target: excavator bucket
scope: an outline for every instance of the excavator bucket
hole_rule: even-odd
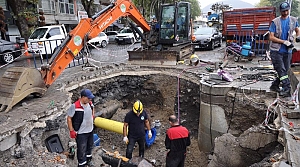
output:
[[[31,94],[38,96],[39,96],[43,95],[46,91],[47,89],[42,78],[40,71],[34,68],[17,67],[14,67],[7,69],[3,75],[0,79],[0,112],[4,112],[3,111],[7,112],[15,105],[27,96]]]

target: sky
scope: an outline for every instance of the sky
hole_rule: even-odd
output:
[[[201,9],[207,6],[207,5],[221,1],[223,0],[197,0],[200,2],[201,8]],[[254,5],[260,2],[260,0],[243,0],[241,1],[247,2],[253,5]]]

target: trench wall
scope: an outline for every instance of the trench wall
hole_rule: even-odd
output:
[[[241,134],[249,128],[254,125],[258,125],[263,122],[267,108],[265,100],[266,96],[270,95],[264,90],[260,88],[253,89],[249,87],[243,87],[236,85],[229,84],[217,85],[209,84],[201,80],[200,87],[200,110],[198,140],[198,144],[201,151],[206,152],[212,152],[214,147],[214,142],[215,138],[221,136],[226,133],[230,133],[235,136],[239,136]],[[257,96],[255,97],[249,97],[251,96]]]

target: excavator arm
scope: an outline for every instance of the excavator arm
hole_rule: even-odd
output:
[[[104,30],[116,20],[123,16],[127,16],[140,26],[145,32],[150,31],[150,27],[144,18],[140,13],[133,3],[129,0],[117,0],[112,4],[108,6],[100,12],[91,18],[81,19],[80,23],[70,32],[68,36],[64,41],[54,53],[51,60],[49,64],[41,68],[41,72],[45,83],[47,87],[51,85],[59,76],[69,64],[78,54],[83,47],[85,43],[88,40],[98,36],[98,34]]]
[[[114,21],[123,16],[131,18],[136,23],[146,32],[150,31],[150,27],[146,21],[131,1],[132,0],[117,0],[91,18],[87,18],[81,19],[80,23],[71,31],[61,45],[57,47],[50,60],[49,64],[42,66],[40,71],[34,68],[14,67],[7,69],[0,79],[0,112],[4,111],[7,112],[15,105],[29,95],[40,96],[44,94],[49,86],[57,79],[73,59],[77,57],[79,52],[85,45],[88,40],[97,36],[101,32],[114,22]]]

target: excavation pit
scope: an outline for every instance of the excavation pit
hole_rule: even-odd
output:
[[[215,138],[221,136],[225,132],[219,131],[213,127],[216,121],[225,122],[227,129],[226,133],[231,133],[232,140],[256,141],[258,146],[253,148],[244,147],[234,148],[239,155],[240,160],[234,164],[228,163],[228,166],[249,166],[253,164],[258,163],[266,157],[271,155],[272,151],[281,148],[277,140],[277,134],[272,132],[260,125],[264,121],[267,108],[265,101],[269,94],[264,94],[262,90],[257,91],[253,90],[252,91],[240,89],[233,89],[224,96],[224,101],[220,100],[215,104],[211,101],[213,95],[206,94],[201,91],[201,82],[197,83],[181,78],[178,83],[178,77],[167,75],[157,74],[155,75],[131,76],[120,76],[107,79],[104,81],[92,83],[71,91],[73,94],[72,101],[76,100],[81,88],[88,88],[93,89],[95,96],[96,111],[100,112],[100,116],[120,122],[124,121],[126,113],[132,109],[133,102],[138,99],[143,103],[144,107],[148,114],[151,122],[159,119],[161,123],[161,135],[157,136],[155,143],[145,150],[145,157],[149,160],[155,161],[157,166],[164,166],[167,151],[164,146],[165,133],[169,125],[168,119],[169,115],[174,114],[178,115],[178,107],[179,109],[179,116],[181,124],[189,129],[192,141],[192,145],[188,148],[188,152],[186,162],[186,166],[194,167],[199,166],[205,166],[209,163],[208,155],[214,153],[214,150],[204,151],[200,151],[202,146],[205,150],[206,146],[197,143],[209,143],[218,152],[218,148],[226,149],[221,147],[215,148]],[[98,128],[96,131],[102,142],[100,146],[110,151],[119,151],[121,155],[125,155],[126,147],[122,140],[123,136],[117,133]],[[211,128],[207,127],[202,123],[198,123],[202,116],[210,118],[203,120],[212,124]],[[212,158],[211,166],[217,166],[226,162],[219,162]],[[223,109],[225,120],[217,120],[223,118],[215,115]],[[256,140],[263,136],[267,139],[265,143]],[[246,154],[253,155],[251,160],[242,157]],[[138,146],[132,154],[138,156]],[[210,139],[204,138],[200,135],[208,135]],[[221,141],[222,145],[228,145],[228,143]],[[204,100],[200,99],[202,94]],[[241,145],[246,143],[237,143]],[[119,108],[113,106],[120,106]]]
[[[281,153],[283,149],[277,141],[277,134],[260,125],[264,122],[268,100],[274,98],[262,89],[251,89],[226,83],[213,85],[203,81],[202,70],[181,71],[183,70],[153,68],[145,70],[141,69],[128,70],[121,66],[119,72],[111,67],[88,73],[84,72],[65,77],[63,82],[59,82],[52,86],[52,90],[42,98],[37,99],[34,104],[29,101],[27,106],[22,106],[17,109],[24,111],[22,119],[28,122],[15,128],[19,130],[16,145],[2,152],[0,159],[6,163],[15,163],[18,167],[28,163],[27,159],[33,157],[37,159],[31,165],[39,163],[49,167],[59,163],[68,166],[76,165],[76,158],[72,160],[63,155],[59,155],[63,161],[48,161],[58,155],[46,151],[44,140],[55,133],[59,135],[66,152],[70,140],[65,118],[69,105],[78,99],[80,90],[84,88],[90,88],[96,96],[94,100],[96,111],[103,117],[117,121],[123,122],[125,115],[132,107],[133,102],[137,99],[141,100],[149,115],[150,123],[160,119],[161,127],[161,135],[157,136],[155,143],[145,150],[145,158],[159,166],[164,166],[167,151],[164,146],[165,132],[169,126],[168,119],[169,115],[179,113],[181,123],[190,131],[192,143],[188,148],[186,163],[187,167],[212,166],[219,166],[223,163],[227,166],[248,166],[256,164],[269,163],[268,159],[277,153]],[[93,154],[95,163],[104,163],[99,156],[102,148],[111,151],[118,151],[124,156],[126,148],[122,141],[123,135],[98,128],[94,130],[101,139],[100,147],[95,148]],[[12,111],[5,119],[11,119],[13,114],[18,115],[20,113]],[[41,110],[37,113],[33,113],[27,109],[34,108]],[[135,149],[133,155],[137,155],[138,149]],[[52,101],[55,101],[54,105],[50,105]],[[270,123],[274,120],[272,116]],[[264,142],[260,140],[263,136]],[[30,114],[26,115],[27,110]]]

